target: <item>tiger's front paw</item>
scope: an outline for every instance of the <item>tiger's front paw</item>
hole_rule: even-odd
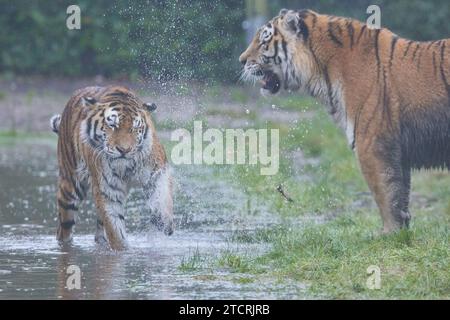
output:
[[[70,223],[70,225],[66,223],[63,223],[58,226],[56,238],[59,244],[62,245],[71,243],[73,239],[73,232],[72,228],[74,223]]]
[[[175,225],[173,217],[168,217],[164,218],[160,215],[152,215],[151,219],[151,223],[156,226],[158,230],[164,232],[165,235],[170,236],[174,233]]]
[[[126,235],[124,229],[120,229],[118,230],[106,230],[106,238],[107,242],[112,250],[115,251],[123,251],[127,249],[129,247]]]
[[[171,236],[174,232],[175,227],[174,226],[174,222],[172,218],[171,221],[167,223],[164,224],[164,226],[163,231],[166,236]]]
[[[95,241],[98,245],[103,246],[107,246],[108,244],[108,242],[106,238],[103,234],[96,234],[95,237]]]

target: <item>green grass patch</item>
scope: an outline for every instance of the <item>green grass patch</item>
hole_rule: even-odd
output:
[[[284,279],[289,278],[308,284],[311,294],[331,298],[345,299],[358,298],[387,298],[398,299],[430,298],[448,299],[450,295],[449,269],[450,261],[448,251],[450,230],[448,226],[449,220],[443,221],[444,225],[433,222],[420,216],[416,218],[414,225],[409,231],[403,231],[390,236],[378,236],[379,222],[375,211],[370,214],[344,216],[323,225],[314,225],[280,234],[271,240],[273,247],[270,252],[252,261],[258,265],[268,265],[272,267],[266,274]],[[366,284],[368,277],[367,270],[369,266],[378,266],[381,271],[381,289],[371,291]]]
[[[249,96],[243,89],[234,87],[230,90],[230,94],[232,101],[242,104],[247,104],[249,101]]]
[[[12,145],[22,143],[29,143],[35,141],[44,142],[54,144],[57,140],[57,136],[50,132],[33,132],[11,131],[0,131],[0,145]]]
[[[181,271],[185,272],[189,272],[196,271],[202,269],[206,260],[205,256],[201,255],[199,249],[197,248],[194,252],[182,258],[182,260],[178,268]]]
[[[244,255],[230,250],[227,250],[223,251],[219,258],[218,263],[219,267],[225,268],[227,269],[231,269],[234,271],[241,273],[247,273],[249,270],[249,266],[250,260]]]
[[[259,97],[259,103],[264,102],[269,104],[280,108],[284,110],[301,111],[305,112],[310,111],[316,109],[317,103],[315,100],[309,97],[301,97],[293,95],[277,95],[277,96],[265,98]]]
[[[236,119],[240,119],[248,117],[250,115],[246,115],[245,110],[238,111],[240,110],[217,109],[207,109],[206,114],[208,116],[222,116],[227,118]]]

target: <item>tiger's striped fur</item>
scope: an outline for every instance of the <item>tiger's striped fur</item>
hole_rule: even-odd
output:
[[[137,180],[143,188],[146,198],[146,206],[156,218],[157,224],[168,235],[173,233],[172,177],[163,147],[157,137],[150,113],[156,108],[154,104],[144,104],[127,88],[116,86],[108,87],[89,87],[76,91],[67,104],[62,115],[56,115],[51,120],[52,130],[58,134],[58,158],[59,172],[57,197],[58,219],[57,239],[61,242],[71,241],[73,228],[80,203],[85,199],[89,188],[91,188],[97,211],[97,229],[95,240],[100,243],[108,243],[113,250],[120,250],[126,248],[125,215],[125,205],[131,181]]]
[[[383,220],[383,232],[388,233],[409,225],[410,220],[409,205],[411,177],[411,169],[434,168],[450,169],[450,39],[426,42],[418,42],[404,39],[385,29],[370,29],[367,25],[352,19],[318,14],[310,10],[282,10],[280,14],[260,29],[247,50],[241,55],[240,60],[244,65],[243,78],[254,81],[259,80],[263,83],[262,93],[275,94],[282,88],[289,90],[301,90],[317,98],[326,105],[331,116],[346,134],[350,147],[355,151],[363,174],[375,198]]]

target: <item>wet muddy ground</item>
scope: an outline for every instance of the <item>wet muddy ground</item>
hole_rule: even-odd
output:
[[[264,280],[251,283],[239,283],[239,275],[229,273],[226,268],[216,267],[201,271],[184,270],[181,266],[197,254],[203,259],[214,257],[227,249],[251,255],[265,250],[263,245],[233,243],[230,239],[234,232],[262,228],[279,223],[275,215],[269,214],[259,200],[248,198],[242,190],[225,182],[216,170],[202,166],[175,167],[177,181],[176,204],[177,230],[172,237],[167,237],[157,231],[147,222],[145,213],[140,210],[141,195],[139,190],[133,190],[129,198],[126,221],[130,240],[130,249],[123,253],[108,252],[94,244],[95,212],[89,200],[80,211],[73,245],[61,248],[55,240],[56,214],[55,196],[57,171],[56,166],[56,140],[46,139],[12,139],[0,146],[0,299],[110,299],[255,299],[298,298],[302,296],[302,286],[295,284],[282,284]],[[80,290],[67,290],[67,268],[71,265],[77,265],[82,273]]]

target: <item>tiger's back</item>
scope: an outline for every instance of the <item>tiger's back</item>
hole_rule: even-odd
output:
[[[347,84],[345,99],[347,105],[346,112],[353,116],[355,129],[353,136],[357,145],[358,136],[361,144],[373,143],[373,138],[377,138],[377,143],[383,144],[383,158],[400,152],[405,166],[418,169],[427,168],[450,168],[450,56],[448,48],[450,48],[450,39],[425,42],[419,42],[401,38],[386,29],[362,31],[365,25],[357,22],[363,35],[361,42],[353,54],[346,55],[340,61],[343,82]],[[364,117],[359,116],[364,112],[372,115]],[[364,96],[358,92],[365,92]]]

